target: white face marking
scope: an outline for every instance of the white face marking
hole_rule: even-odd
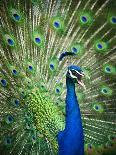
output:
[[[73,75],[70,69],[69,72],[69,73],[71,77],[77,79],[78,84],[82,86],[82,88],[83,86],[86,91],[86,88],[84,84],[81,80],[79,81],[76,76]],[[73,70],[79,74],[79,75],[84,76],[84,73],[82,73],[82,74],[77,71],[73,69],[71,70]]]
[[[77,77],[73,75],[71,71],[69,70],[70,75],[72,78],[76,78],[77,80]]]
[[[76,70],[72,69],[73,70],[79,74],[79,75],[84,76],[84,72],[82,72],[82,74]]]

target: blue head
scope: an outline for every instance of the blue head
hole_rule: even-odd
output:
[[[81,79],[82,79],[82,78],[84,75],[84,73],[80,67],[78,66],[76,66],[72,65],[68,67],[67,75],[66,76],[72,79],[74,82],[74,83],[78,82],[77,83],[85,88],[85,86]]]

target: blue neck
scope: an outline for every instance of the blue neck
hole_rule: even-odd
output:
[[[75,85],[72,79],[68,77],[66,77],[67,94],[66,97],[66,125],[65,129],[69,131],[70,130],[74,129],[76,130],[77,128],[77,131],[79,127],[80,129],[81,123],[81,117],[78,101],[76,95],[75,89]]]
[[[66,123],[64,131],[60,132],[58,136],[59,151],[59,155],[84,155],[84,142],[83,131],[81,117],[80,111],[76,95],[75,89],[75,85],[72,79],[68,77],[66,77],[67,94],[66,97]]]

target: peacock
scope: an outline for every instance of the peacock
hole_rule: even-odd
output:
[[[116,56],[115,52],[116,48],[116,0],[27,0],[0,0],[0,155],[85,155],[116,155],[116,73]]]
[[[80,111],[78,102],[75,91],[75,81],[77,81],[77,83],[84,86],[82,81],[81,79],[84,74],[81,68],[77,66],[70,66],[69,65],[68,70],[66,77],[67,94],[66,97],[66,122],[65,120],[66,125],[65,126],[64,131],[60,131],[58,135],[59,153],[59,155],[65,155],[63,154],[70,155],[75,155],[79,154],[80,155],[84,155],[84,140],[82,124]],[[73,141],[73,146],[72,144]]]

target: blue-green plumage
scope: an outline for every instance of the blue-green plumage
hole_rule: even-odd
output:
[[[116,4],[114,0],[99,0],[95,1],[91,0],[88,1],[84,0],[60,0],[56,1],[52,0],[31,0],[27,1],[23,0],[0,0],[0,154],[5,155],[51,155],[62,154],[73,154],[80,155],[81,153],[87,155],[95,155],[110,154],[115,155],[114,149],[116,145],[115,100],[116,92],[115,94],[116,81],[115,83],[116,67],[115,39],[116,33],[116,16],[115,12]],[[56,138],[59,132],[59,139]]]

